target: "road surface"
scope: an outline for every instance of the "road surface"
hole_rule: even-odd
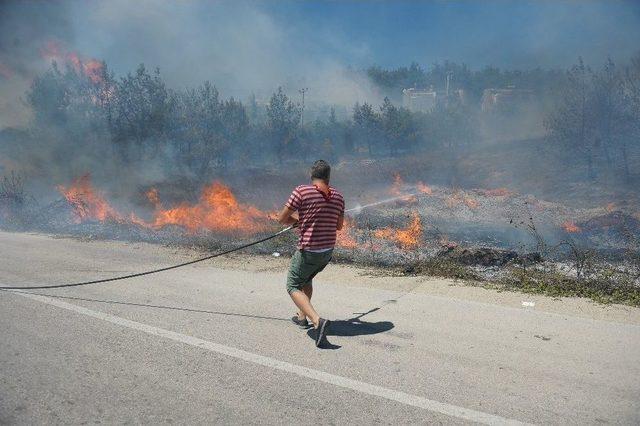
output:
[[[0,301],[0,424],[90,423],[222,423],[263,424],[320,423],[355,424],[478,423],[591,424],[600,423],[639,424],[640,418],[640,310],[631,307],[601,306],[579,298],[562,300],[455,285],[448,281],[414,277],[387,277],[340,265],[332,265],[316,280],[314,302],[321,314],[335,321],[328,349],[315,349],[312,337],[289,322],[293,309],[284,288],[287,259],[238,255],[159,274],[101,285],[24,293],[1,291]],[[61,283],[136,272],[195,258],[203,253],[140,243],[85,241],[39,235],[0,232],[0,282],[4,285]]]

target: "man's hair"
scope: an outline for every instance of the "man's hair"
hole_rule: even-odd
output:
[[[311,179],[320,179],[328,182],[330,178],[330,174],[331,168],[327,162],[323,160],[318,160],[313,163],[311,170]]]

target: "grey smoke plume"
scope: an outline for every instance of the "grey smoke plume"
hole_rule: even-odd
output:
[[[242,2],[170,2],[113,0],[101,2],[5,2],[2,6],[0,41],[0,89],[2,94],[0,127],[24,124],[28,118],[25,107],[19,100],[35,75],[51,64],[41,53],[48,43],[55,42],[63,49],[76,52],[81,56],[103,60],[118,75],[132,71],[142,62],[150,68],[159,67],[169,86],[178,89],[199,84],[207,80],[216,85],[223,95],[244,99],[253,92],[258,99],[266,100],[279,85],[295,96],[300,87],[310,86],[309,96],[312,101],[350,106],[357,102],[380,102],[369,81],[360,74],[349,71],[348,65],[335,60],[333,54],[311,55],[303,51],[293,51],[291,38],[301,35],[279,24],[257,4]],[[366,50],[334,36],[327,38],[327,44],[359,60],[367,54]]]

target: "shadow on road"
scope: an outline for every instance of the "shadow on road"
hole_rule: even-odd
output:
[[[394,324],[389,321],[384,321],[372,322],[362,321],[361,318],[380,309],[379,307],[370,310],[364,313],[361,313],[354,317],[346,320],[331,320],[330,327],[327,336],[340,336],[349,337],[382,333],[390,330],[394,328]],[[331,344],[327,339],[321,344],[320,348],[325,349],[338,349],[342,346]],[[307,333],[309,337],[315,340],[316,332],[314,329],[309,329]]]
[[[361,319],[363,317],[380,309],[380,306],[363,313],[357,313],[356,316],[346,320],[331,320],[328,336],[344,336],[349,337],[382,333],[390,330],[394,328],[394,324],[389,321],[368,322]],[[190,312],[227,316],[232,316],[258,319],[282,321],[289,322],[290,320],[282,318],[236,313],[205,310],[185,307],[147,304],[130,302],[58,295],[23,291],[12,291],[12,292],[32,294],[48,297],[71,300],[93,302],[116,305],[120,305]],[[327,339],[319,346],[323,349],[338,349],[342,346],[331,344]],[[315,340],[315,329],[310,329],[306,332],[311,338]]]

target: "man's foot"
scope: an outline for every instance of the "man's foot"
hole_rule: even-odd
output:
[[[305,318],[301,320],[302,319],[299,319],[298,315],[294,315],[291,319],[293,323],[304,329],[306,329],[310,327],[310,325],[307,319]]]
[[[321,318],[320,317],[316,333],[316,347],[319,347],[326,338],[326,334],[327,334],[330,322],[331,321]]]

